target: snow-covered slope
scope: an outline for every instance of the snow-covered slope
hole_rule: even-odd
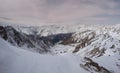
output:
[[[95,32],[99,34],[100,33],[104,33],[109,32],[111,34],[115,34],[117,37],[118,33],[120,36],[119,30],[120,32],[120,24],[110,25],[102,25],[98,24],[100,25],[88,24],[90,25],[86,24],[68,24],[64,25],[66,24],[62,25],[64,24],[49,25],[46,24],[45,26],[34,26],[34,23],[33,26],[22,26],[24,25],[20,26],[19,22],[18,24],[16,23],[9,23],[11,22],[8,23],[4,22],[0,22],[0,25],[5,26],[12,26],[13,27],[18,31],[28,34],[33,34],[35,31],[38,35],[45,36],[52,35],[53,34],[66,33],[81,32],[85,31],[86,30],[90,30],[97,31]],[[115,33],[112,33],[113,32]]]
[[[11,26],[3,26],[5,27],[1,26],[0,27],[0,35],[2,38],[6,40],[13,45],[19,47],[23,48],[28,50],[29,47],[29,50],[40,53],[47,52],[49,47],[53,45],[52,41],[46,37],[41,37],[37,35],[34,34],[28,35],[24,33],[18,31]]]
[[[48,73],[49,70],[49,73],[80,73],[78,72],[87,73],[119,73],[120,71],[120,30],[120,25],[112,26],[114,25],[88,25],[80,25],[76,24],[74,25],[53,25],[49,26],[31,27],[33,26],[28,27],[18,26],[11,26],[15,28],[12,31],[7,28],[0,30],[0,34],[3,39],[5,39],[7,38],[14,41],[14,43],[18,45],[22,45],[22,47],[20,46],[16,46],[19,48],[16,48],[12,46],[6,42],[1,39],[1,44],[5,43],[9,45],[7,46],[1,45],[0,47],[6,47],[10,46],[13,48],[10,48],[11,50],[16,52],[16,53],[12,58],[12,54],[11,54],[9,59],[11,60],[12,59],[15,57],[15,61],[13,61],[17,63],[12,63],[9,66],[8,64],[11,62],[6,62],[8,66],[6,66],[3,70],[7,68],[7,67],[16,68],[14,67],[19,67],[21,68],[17,70],[19,71],[24,64],[25,63],[26,63],[26,66],[25,66],[27,69],[23,70],[24,67],[22,69],[23,71],[30,73],[29,70],[30,69],[34,67],[37,67],[30,72],[33,73],[38,73],[36,72]],[[28,47],[26,47],[26,45],[28,46],[29,44],[30,43],[35,46],[35,47],[31,49],[34,50],[37,52],[40,50],[35,50],[38,49],[40,46],[40,48],[48,51],[50,53],[45,52],[44,55],[33,53],[26,50],[21,50],[21,48],[27,48],[28,50],[32,50]],[[1,57],[5,56],[8,54],[2,54]],[[25,62],[20,64],[18,64],[18,62]],[[7,41],[11,43],[8,39]],[[26,43],[26,40],[30,40],[28,41]],[[1,59],[2,61],[5,59]],[[40,51],[42,52],[44,52],[45,51]],[[16,55],[19,54],[19,56]],[[13,71],[13,69],[10,70]],[[20,60],[23,59],[25,60]],[[9,72],[12,73],[14,72]],[[28,64],[27,62],[28,60]],[[40,67],[40,71],[39,69]]]
[[[42,55],[35,53],[30,52],[25,50],[20,49],[13,46],[12,46],[8,43],[2,39],[0,37],[0,72],[3,73],[87,73],[91,72],[96,73],[110,73],[109,69],[110,70],[113,72],[118,73],[119,71],[119,61],[117,61],[117,56],[105,57],[100,58],[98,59],[94,58],[92,59],[96,61],[95,62],[90,59],[84,59],[83,61],[82,57],[81,57],[77,55],[69,54],[54,55]],[[106,57],[109,61],[109,59],[113,59],[106,63]],[[107,69],[103,68],[106,67]],[[90,60],[90,64],[89,62]],[[94,65],[95,63],[95,67]]]
[[[112,33],[113,31],[115,35],[119,35],[118,34],[120,35],[119,31],[120,29],[120,24],[112,25],[94,25],[90,24],[92,25],[80,24],[73,24],[63,25],[59,24],[61,25],[57,24],[59,25],[55,25],[41,26],[36,26],[38,27],[34,26],[28,26],[30,27],[26,26],[14,26],[12,27],[16,28],[17,31],[19,31],[23,32],[27,34],[32,34],[33,32],[37,32],[38,35],[45,36],[57,34],[62,33],[71,33],[78,32],[82,32],[86,30],[89,30],[96,31],[97,34],[103,33],[107,33],[114,34]]]
[[[0,37],[0,73],[87,73],[87,71],[86,71],[79,66],[79,61],[76,56],[68,54],[64,55],[55,56],[49,55],[42,55],[35,53],[34,53],[24,50],[11,46],[10,44],[6,42],[2,39]]]

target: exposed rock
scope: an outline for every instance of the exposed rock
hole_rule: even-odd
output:
[[[92,60],[92,59],[85,57],[84,60],[84,64],[80,64],[81,67],[88,71],[92,73],[92,72],[105,73],[111,73],[111,71],[110,71],[105,68],[101,66],[97,63]]]
[[[115,48],[115,45],[113,45],[110,47],[111,49]]]
[[[19,32],[11,26],[4,26],[6,27],[0,26],[0,36],[4,39],[6,40],[10,43],[15,46],[21,47],[26,46],[26,48],[31,49],[33,48],[33,50],[39,53],[49,52],[48,51],[50,50],[47,48],[51,48],[49,47],[53,45],[51,41],[45,38],[39,37],[41,36],[33,35],[28,35],[24,33],[20,32]]]
[[[90,40],[94,38],[94,36],[90,38],[88,37],[87,37],[83,39],[82,38],[82,43],[81,43],[76,46],[74,51],[72,52],[75,53],[77,52],[81,49],[79,48],[83,48],[91,43]]]
[[[0,26],[0,33],[1,37],[11,43],[12,45],[20,47],[26,46],[26,47],[35,51],[39,53],[43,53],[48,52],[50,51],[50,47],[55,45],[57,43],[61,41],[65,40],[73,34],[71,33],[58,34],[46,36],[42,37],[44,36],[40,37],[42,36],[35,34],[38,33],[34,31],[33,34],[26,34],[16,30],[16,29],[11,26],[4,26],[6,27]]]
[[[2,26],[0,26],[0,35],[3,39],[7,40],[8,36],[7,38],[7,34],[5,28]]]
[[[105,48],[100,49],[99,47],[97,48],[95,48],[88,53],[90,56],[91,57],[97,56],[98,57],[102,56],[105,52]]]
[[[76,44],[78,45],[76,46],[74,51],[72,52],[74,53],[78,52],[81,48],[83,48],[88,45],[91,44],[91,41],[94,37],[95,39],[95,33],[93,31],[89,30],[82,32],[80,32],[72,34],[72,36],[62,42],[61,44],[65,45]]]

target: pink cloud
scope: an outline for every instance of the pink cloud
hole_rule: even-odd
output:
[[[59,22],[57,23],[62,22],[71,21],[76,19],[79,20],[83,20],[83,19],[85,20],[89,18],[93,18],[92,20],[95,20],[93,17],[97,15],[106,14],[106,13],[111,14],[119,14],[119,12],[120,10],[116,10],[114,11],[113,12],[112,7],[114,8],[116,6],[116,2],[108,2],[108,0],[100,0],[102,1],[94,0],[50,0],[52,1],[48,0],[0,0],[0,16],[2,17],[6,17],[14,19],[22,20],[23,19],[29,20],[30,18],[30,20],[34,19],[35,21],[35,19],[40,21],[41,22]],[[111,8],[112,9],[107,8],[109,9],[101,8],[106,6]]]

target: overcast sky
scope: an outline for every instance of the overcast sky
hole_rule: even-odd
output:
[[[30,20],[30,21],[34,20],[45,23],[68,23],[66,22],[73,23],[78,23],[95,24],[115,24],[120,23],[120,0],[0,0],[0,17],[8,19],[7,18],[15,20],[19,20],[23,21]]]

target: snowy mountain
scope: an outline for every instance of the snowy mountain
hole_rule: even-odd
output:
[[[72,55],[68,54],[70,55],[51,56],[53,55],[43,55],[35,53],[20,49],[10,45],[10,44],[6,42],[2,39],[0,37],[0,73],[61,73],[59,72],[66,73],[77,73],[79,72],[86,73],[88,72],[81,68],[80,68],[79,64],[79,60],[78,62],[76,56]],[[73,59],[75,60],[72,60]]]
[[[44,53],[42,52],[47,52],[48,50],[46,49],[53,45],[52,41],[46,37],[41,37],[37,35],[33,34],[29,35],[26,34],[18,31],[15,30],[17,29],[15,29],[11,26],[4,26],[6,27],[0,26],[2,29],[0,29],[1,31],[1,33],[4,33],[0,35],[3,36],[3,38],[9,42],[13,45],[19,47],[21,47],[25,49],[29,48],[29,50],[30,50],[41,53],[41,52]],[[5,35],[6,37],[5,39],[4,37]]]
[[[110,25],[82,25],[78,24],[72,25],[59,25],[41,26],[37,27],[33,26],[26,27],[28,26],[13,26],[3,25],[1,22],[0,31],[0,36],[4,39],[0,39],[0,50],[4,52],[2,53],[1,52],[0,60],[1,64],[2,62],[6,65],[0,65],[2,73],[21,73],[21,71],[23,71],[22,73],[72,73],[119,73],[120,71],[120,26],[118,23],[116,26]],[[5,63],[4,61],[5,56],[9,56],[10,53],[10,58],[6,59]],[[24,66],[24,60],[26,64],[25,68],[28,68],[26,69],[22,68],[22,66]],[[14,55],[16,60],[12,63],[11,63],[14,59]],[[23,62],[19,65],[19,61]],[[16,53],[11,53],[15,50]],[[6,61],[10,59],[11,61],[9,62]],[[15,67],[17,67],[17,70],[14,70]],[[9,70],[5,72],[6,68],[7,69]],[[6,54],[3,54],[6,50]],[[17,56],[18,53],[21,56]],[[5,45],[3,44],[7,44],[7,46]],[[7,49],[3,50],[3,48]],[[32,58],[34,58],[34,62]]]

